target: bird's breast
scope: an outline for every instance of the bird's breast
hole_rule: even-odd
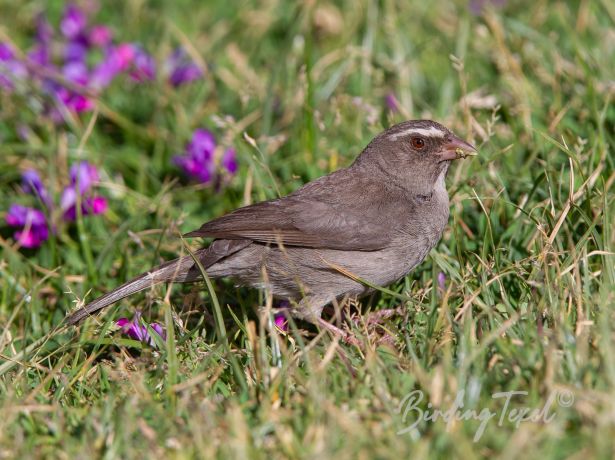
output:
[[[447,224],[449,215],[449,205],[448,196],[445,190],[435,190],[429,200],[416,201],[413,211],[406,221],[401,227],[395,238],[394,249],[401,257],[399,269],[406,274],[422,261],[439,241]]]

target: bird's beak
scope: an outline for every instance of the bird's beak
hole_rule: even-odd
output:
[[[456,159],[465,158],[469,156],[474,156],[479,155],[475,147],[467,142],[455,136],[451,136],[443,146],[440,155],[442,161],[454,160]]]

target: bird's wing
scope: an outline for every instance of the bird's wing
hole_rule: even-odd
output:
[[[390,220],[396,210],[390,197],[382,193],[384,187],[381,183],[367,179],[363,180],[351,174],[338,174],[334,173],[310,183],[293,194],[279,199],[267,201],[238,209],[226,215],[206,223],[199,229],[184,235],[188,237],[209,237],[229,239],[247,239],[265,243],[328,249],[369,251],[381,249],[389,245],[394,232]]]

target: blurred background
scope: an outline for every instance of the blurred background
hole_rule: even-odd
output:
[[[513,456],[520,449],[535,457],[605,456],[612,452],[615,369],[613,363],[615,284],[614,243],[615,5],[607,0],[553,1],[279,1],[0,1],[0,411],[0,458],[63,456],[142,458],[157,455],[184,457],[341,457],[444,456]],[[416,271],[386,292],[365,300],[353,313],[401,305],[402,316],[374,324],[358,319],[346,325],[363,341],[364,348],[349,346],[300,324],[272,328],[254,312],[264,299],[223,280],[214,284],[228,335],[214,319],[215,294],[184,286],[168,297],[164,288],[123,302],[99,319],[76,330],[59,329],[66,312],[183,250],[178,235],[239,206],[286,194],[308,181],[350,164],[373,136],[393,124],[415,118],[434,118],[479,147],[479,158],[454,165],[447,180],[451,203],[451,223],[438,247]],[[528,391],[518,406],[542,407],[557,390],[570,392],[575,404],[556,408],[552,422],[490,423],[478,442],[473,442],[480,421],[424,422],[400,437],[397,432],[411,423],[399,404],[412,389],[426,393],[420,407],[448,408],[462,390],[467,408],[504,410],[490,395],[499,391]]]

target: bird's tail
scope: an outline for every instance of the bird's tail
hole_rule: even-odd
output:
[[[193,257],[190,255],[169,261],[125,283],[119,287],[96,299],[84,307],[69,315],[64,321],[68,324],[76,324],[86,317],[126,297],[161,283],[168,282],[193,282],[199,279],[201,275],[200,271],[194,262]],[[201,259],[207,249],[202,249],[194,252],[194,255],[197,259]]]
[[[84,307],[67,316],[65,320],[66,324],[75,324],[96,312],[128,296],[164,282],[193,282],[201,279],[201,272],[198,266],[194,263],[194,259],[199,260],[205,270],[225,258],[234,254],[250,245],[251,240],[226,240],[222,239],[213,241],[210,246],[196,251],[191,255],[185,256],[165,263],[127,282],[121,286],[93,301]]]

